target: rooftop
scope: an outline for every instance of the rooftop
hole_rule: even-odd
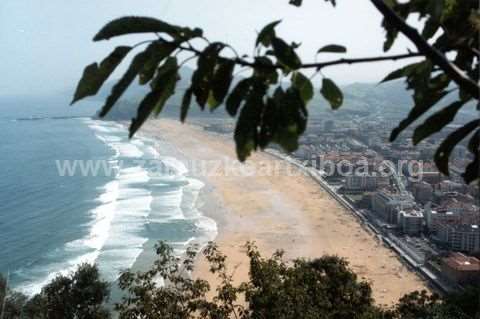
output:
[[[423,218],[423,213],[420,211],[415,210],[405,211],[403,211],[403,210],[398,213],[404,215],[406,217],[416,217]]]
[[[461,271],[476,271],[480,272],[480,260],[476,258],[471,256],[467,256],[461,253],[455,252],[457,253],[452,253],[449,257],[445,258],[444,261],[450,268]]]

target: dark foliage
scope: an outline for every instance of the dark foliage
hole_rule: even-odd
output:
[[[201,30],[176,26],[153,18],[141,17],[124,17],[110,22],[94,37],[94,41],[136,33],[155,33],[159,38],[149,41],[146,49],[135,56],[126,72],[113,88],[100,114],[106,115],[138,75],[140,84],[150,83],[151,92],[146,94],[130,127],[131,137],[150,115],[159,115],[169,97],[174,94],[178,79],[178,70],[182,63],[176,64],[176,58],[180,53],[189,55],[185,60],[197,58],[197,67],[191,79],[191,86],[186,90],[180,112],[182,122],[186,117],[193,97],[202,110],[208,104],[211,111],[226,101],[226,109],[231,116],[238,116],[235,139],[238,158],[243,161],[255,150],[264,148],[271,143],[278,143],[288,152],[297,149],[299,136],[303,133],[308,117],[306,107],[314,92],[311,80],[300,73],[301,69],[313,68],[319,71],[323,68],[341,64],[365,63],[419,57],[424,59],[406,66],[389,74],[382,82],[404,78],[408,89],[413,91],[413,106],[410,113],[392,132],[391,141],[395,140],[401,132],[412,125],[448,94],[456,91],[458,98],[427,119],[414,130],[413,143],[418,143],[444,128],[453,120],[460,109],[472,101],[478,102],[480,89],[478,85],[479,73],[478,44],[480,25],[479,2],[475,0],[369,0],[383,16],[382,27],[387,31],[383,51],[389,51],[400,33],[412,41],[418,52],[410,52],[400,55],[334,60],[315,63],[303,63],[296,52],[298,44],[290,43],[278,36],[274,29],[281,21],[271,22],[259,32],[255,44],[256,50],[254,56],[240,56],[226,43],[210,42],[204,38]],[[480,123],[476,121],[467,124],[446,138],[437,150],[434,159],[440,172],[449,175],[448,163],[451,152],[464,139],[470,139],[469,146],[472,160],[463,175],[466,182],[471,182],[479,177],[480,153],[479,149]],[[94,63],[86,68],[75,93],[73,102],[86,96],[95,94],[108,77],[129,51],[131,47],[118,47],[98,65]],[[332,79],[324,77],[320,92],[335,110],[343,104],[343,93]],[[327,44],[317,51],[318,56],[325,52],[342,54],[348,52],[344,46],[337,44]],[[234,71],[239,67],[249,70],[251,75],[231,88]],[[411,27],[404,21],[411,15],[417,15],[426,23],[421,31]],[[280,74],[291,81],[289,88],[282,88],[279,81]],[[290,4],[300,7],[303,1],[292,0]],[[206,46],[198,49],[195,45],[206,42]],[[335,0],[326,0],[335,6]]]
[[[86,264],[82,264],[73,274],[67,276],[59,275],[43,288],[41,292],[30,299],[25,305],[23,310],[24,318],[33,319],[103,319],[110,318],[108,311],[102,306],[109,296],[109,288],[108,284],[100,279],[97,267]]]
[[[301,259],[286,261],[281,250],[269,258],[262,257],[255,246],[249,242],[245,247],[250,261],[249,279],[237,284],[233,280],[234,269],[228,269],[228,260],[213,242],[204,249],[203,253],[210,266],[210,272],[216,276],[216,285],[213,290],[208,282],[200,278],[192,280],[191,275],[197,253],[194,247],[189,248],[183,258],[176,257],[171,247],[160,242],[156,247],[158,258],[150,270],[143,272],[124,271],[120,276],[119,284],[124,293],[123,299],[115,306],[116,312],[109,313],[103,306],[109,293],[109,287],[98,278],[98,271],[95,266],[83,265],[71,276],[59,276],[42,289],[41,293],[27,301],[25,296],[7,290],[5,280],[0,278],[0,301],[6,301],[2,319],[55,319],[59,318],[76,319],[118,317],[122,319],[195,319],[199,318],[214,319],[298,319],[480,319],[480,290],[476,286],[462,293],[442,299],[425,291],[411,293],[402,297],[396,305],[387,309],[375,306],[370,284],[359,280],[344,259],[334,256],[325,256],[313,260]]]

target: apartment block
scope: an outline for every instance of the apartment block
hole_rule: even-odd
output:
[[[414,210],[408,211],[403,211],[403,210],[398,213],[398,225],[400,230],[404,233],[412,236],[416,236],[421,234],[423,230],[423,225],[424,219],[423,212]]]
[[[460,285],[471,285],[480,282],[480,260],[474,257],[468,256],[461,253],[451,253],[449,257],[443,258],[441,264],[442,274],[446,277],[451,281],[456,283]]]
[[[478,225],[469,225],[463,224],[459,225],[439,224],[437,232],[436,237],[438,241],[447,245],[451,250],[472,253],[476,253],[480,252],[480,229]]]

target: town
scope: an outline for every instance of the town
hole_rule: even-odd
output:
[[[307,131],[301,138],[298,150],[289,155],[273,144],[266,151],[308,170],[312,176],[344,206],[353,212],[362,224],[385,244],[397,252],[404,262],[432,284],[433,288],[440,292],[445,293],[462,290],[464,286],[480,280],[480,233],[479,186],[465,184],[461,176],[470,155],[465,144],[458,146],[452,153],[450,160],[450,176],[445,176],[437,170],[433,158],[438,142],[450,132],[447,130],[413,147],[411,140],[412,130],[406,130],[393,144],[389,140],[390,133],[400,119],[400,114],[380,114],[376,112],[344,112],[340,115],[324,112],[321,117],[310,119]],[[219,133],[232,134],[233,123],[222,120],[210,122],[205,129]],[[452,124],[449,128],[451,132],[456,126]]]
[[[305,163],[310,163],[324,174],[324,180],[369,221],[385,238],[390,246],[399,251],[409,264],[431,280],[440,290],[447,291],[459,289],[463,286],[480,279],[480,260],[477,258],[480,252],[480,215],[478,199],[480,197],[478,185],[466,185],[460,175],[466,164],[468,157],[467,147],[461,145],[455,149],[452,155],[450,167],[451,175],[446,177],[437,170],[432,159],[440,136],[413,146],[409,137],[412,132],[406,132],[392,144],[388,141],[390,132],[394,127],[396,121],[383,121],[377,117],[358,118],[355,114],[347,118],[344,113],[341,120],[334,118],[310,123],[309,130],[301,140],[300,148],[292,155],[298,160]],[[326,167],[335,169],[326,172]]]

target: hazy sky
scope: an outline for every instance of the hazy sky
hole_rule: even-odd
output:
[[[300,54],[304,62],[313,61],[316,50],[325,44],[336,43],[347,45],[349,55],[358,57],[381,54],[384,32],[380,26],[381,17],[368,0],[338,0],[337,9],[322,0],[305,0],[304,7],[298,8],[288,5],[288,0],[103,0],[80,0],[76,1],[54,0],[0,0],[0,37],[1,41],[0,60],[0,95],[17,94],[40,94],[73,89],[85,65],[103,58],[116,45],[148,38],[148,35],[131,38],[123,37],[108,41],[92,43],[91,38],[106,22],[124,15],[144,15],[156,17],[175,24],[202,27],[208,38],[231,43],[241,53],[251,53],[256,34],[264,25],[274,20],[284,19],[276,31],[285,39],[302,43]],[[388,62],[380,64],[329,68],[324,70],[324,74],[343,84],[362,81],[377,81],[396,65]],[[403,53],[411,45],[405,40],[397,44],[391,53]],[[340,55],[325,55],[324,58],[336,58]]]

